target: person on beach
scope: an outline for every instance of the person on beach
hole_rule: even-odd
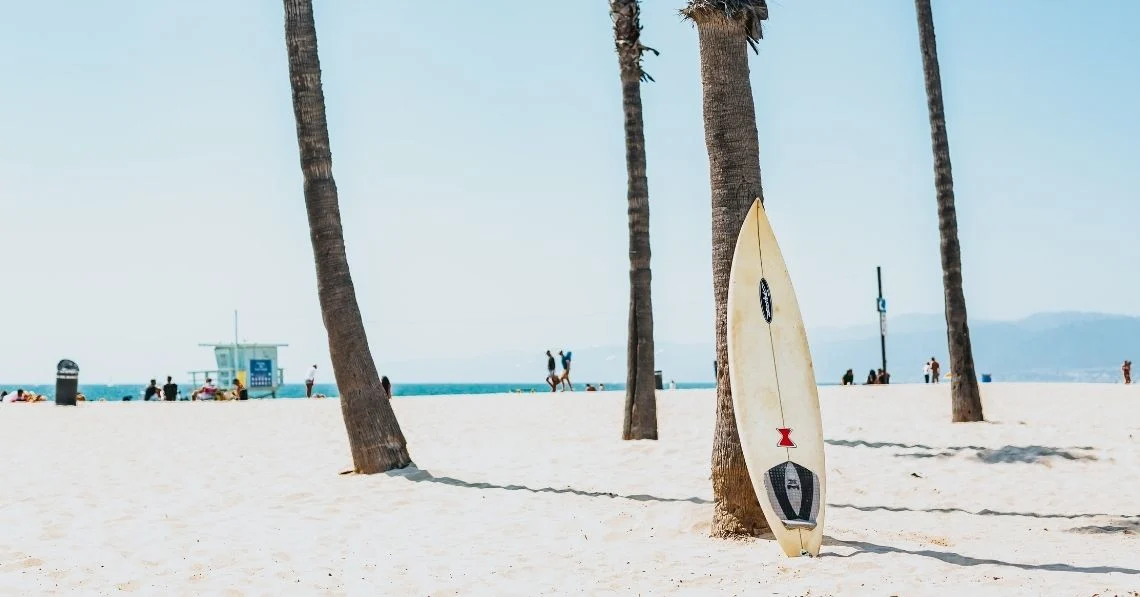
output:
[[[562,388],[565,392],[565,386],[569,386],[571,392],[575,390],[570,380],[571,352],[566,350],[565,354],[560,349],[559,354],[561,361],[563,371],[560,377],[560,382],[563,386]]]
[[[876,384],[882,384],[884,385],[889,384],[890,374],[882,369],[879,369],[877,373]]]
[[[160,390],[157,385],[155,379],[151,379],[148,386],[144,389],[144,401],[149,401],[158,397]]]
[[[931,377],[932,383],[939,383],[940,375],[940,365],[933,355],[930,362],[931,370]]]
[[[924,383],[931,383],[932,361],[927,361],[924,365],[923,369],[924,379]]]
[[[317,366],[315,363],[310,370],[307,377],[305,381],[306,391],[306,398],[312,397],[312,391],[317,371]]]
[[[878,383],[878,377],[875,370],[871,369],[868,374],[866,381],[865,380],[864,385],[873,385]]]
[[[391,400],[392,396],[391,384],[389,378],[386,376],[382,376],[381,380],[381,384],[384,391],[388,399]]]
[[[556,373],[556,362],[550,350],[546,350],[547,358],[547,368],[548,374],[546,378],[547,384],[551,386],[551,391],[553,392],[557,390],[559,378]]]
[[[23,402],[27,399],[24,396],[24,389],[17,389],[16,392],[10,394],[6,393],[3,398],[3,401],[9,403],[19,402]]]
[[[248,400],[248,390],[241,381],[240,379],[236,378],[233,381],[234,391],[235,397],[239,400]]]
[[[178,384],[173,383],[171,375],[166,378],[166,383],[162,388],[162,392],[163,400],[168,401],[173,401],[177,400],[178,394]]]
[[[211,378],[207,378],[204,385],[192,394],[192,400],[215,400],[217,392],[217,387]]]
[[[1131,363],[1129,360],[1125,360],[1122,365],[1121,369],[1123,374],[1124,384],[1131,384]]]
[[[854,385],[854,374],[852,369],[848,369],[842,377],[841,381],[841,385],[845,386],[850,385]]]

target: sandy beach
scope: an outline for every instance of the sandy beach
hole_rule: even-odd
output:
[[[45,405],[0,405],[0,433],[7,456],[0,461],[0,595],[110,594],[177,595],[1138,595],[1140,577],[1140,388],[1112,385],[985,384],[983,390],[988,423],[951,425],[948,385],[822,388],[829,482],[826,541],[819,559],[787,559],[770,540],[726,541],[708,538],[711,504],[709,461],[714,415],[712,390],[659,392],[660,442],[620,442],[621,392],[396,399],[395,406],[417,468],[376,476],[338,475],[351,465],[337,400],[287,400],[238,403],[88,403],[72,409]]]

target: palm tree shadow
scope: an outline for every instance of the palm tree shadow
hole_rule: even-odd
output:
[[[896,512],[950,513],[960,513],[981,516],[1024,517],[1043,519],[1067,519],[1109,517],[1118,517],[1122,520],[1131,519],[1140,519],[1140,515],[1121,515],[1101,513],[1055,514],[1043,514],[1031,512],[1010,512],[985,509],[978,511],[972,511],[959,508],[936,508],[920,509],[903,507],[881,506],[860,506],[852,504],[844,504],[828,503],[828,508],[851,509],[867,512],[877,511]]]
[[[934,447],[921,444],[909,444],[890,442],[870,442],[863,440],[828,439],[824,441],[829,445],[844,447],[890,448],[913,450],[922,450],[923,452],[895,454],[896,457],[920,458],[952,457],[960,452],[973,451],[978,459],[987,464],[1004,463],[1036,463],[1050,457],[1057,457],[1067,460],[1098,460],[1094,454],[1084,453],[1096,449],[1090,446],[1080,446],[1065,448],[1042,446],[1006,446],[996,449],[973,445],[963,446]]]
[[[1119,573],[1133,575],[1140,575],[1140,570],[1114,566],[1099,566],[1085,567],[1059,563],[1047,564],[1026,564],[990,559],[977,558],[956,553],[930,550],[910,550],[860,541],[846,541],[827,536],[823,545],[830,546],[847,547],[855,549],[854,553],[843,555],[832,553],[821,553],[820,557],[848,558],[866,554],[888,554],[892,553],[930,558],[954,565],[966,567],[990,565],[1029,570],[1040,570],[1094,574]]]
[[[535,488],[523,485],[500,485],[487,482],[471,482],[449,477],[436,477],[426,470],[418,469],[413,465],[406,468],[389,471],[385,474],[391,477],[399,477],[414,482],[421,482],[438,483],[457,487],[514,491],[524,491],[534,493],[568,494],[586,497],[600,498],[621,499],[644,502],[712,504],[711,500],[694,497],[686,498],[667,498],[643,494],[625,495],[608,492],[586,491],[566,487],[561,489],[549,487]]]

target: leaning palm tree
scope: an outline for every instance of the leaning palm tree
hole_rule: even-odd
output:
[[[319,301],[328,338],[331,359],[341,398],[342,411],[356,472],[370,474],[404,467],[411,463],[405,440],[383,387],[370,351],[347,260],[336,187],[332,174],[331,156],[313,10],[312,0],[284,0],[288,62],[304,186],[304,195],[316,267]]]
[[[747,470],[737,430],[730,386],[727,353],[727,303],[729,276],[736,240],[750,206],[758,198],[763,199],[755,109],[749,77],[748,52],[762,38],[761,21],[768,19],[766,0],[690,0],[681,14],[696,23],[699,39],[705,137],[710,166],[712,225],[712,252],[717,368],[717,413],[712,458],[712,479],[714,499],[714,517],[711,532],[716,536],[752,535],[768,530]]]
[[[641,44],[641,33],[639,0],[609,0],[622,86],[628,184],[627,196],[629,225],[630,299],[628,327],[626,396],[622,436],[624,440],[643,439],[657,440],[653,319],[652,309],[649,228],[649,212],[644,131],[641,94],[641,81],[653,81],[642,69],[642,57],[645,52],[658,52]]]
[[[930,0],[915,0],[932,142],[944,291],[945,314],[950,358],[952,409],[952,422],[970,422],[983,420],[983,412],[972,352],[962,280],[960,247],[958,237],[954,190],[935,34]]]

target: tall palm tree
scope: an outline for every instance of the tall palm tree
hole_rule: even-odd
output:
[[[748,52],[762,37],[761,22],[769,17],[766,0],[690,0],[681,13],[696,24],[699,40],[705,137],[710,166],[712,224],[712,252],[717,368],[717,413],[712,458],[712,478],[714,498],[713,534],[717,536],[752,535],[769,529],[757,500],[744,460],[737,429],[730,386],[727,353],[727,303],[729,276],[736,240],[750,205],[758,198],[763,199],[755,109],[749,77]]]
[[[406,442],[384,390],[369,348],[348,265],[336,187],[332,174],[332,165],[312,0],[284,0],[287,53],[307,212],[316,268],[319,300],[328,337],[331,359],[341,398],[342,411],[356,472],[370,474],[404,467],[411,463]]]
[[[952,172],[934,27],[930,0],[915,0],[932,142],[944,291],[945,314],[950,358],[952,409],[952,422],[983,421],[983,412],[972,352],[962,280],[960,247],[958,236]]]
[[[658,52],[641,44],[640,37],[639,0],[609,0],[622,86],[628,184],[627,196],[629,225],[630,301],[628,327],[626,396],[622,436],[624,440],[643,439],[657,440],[653,319],[652,309],[649,228],[649,211],[644,129],[640,82],[653,80],[642,70],[642,57],[645,52]]]

